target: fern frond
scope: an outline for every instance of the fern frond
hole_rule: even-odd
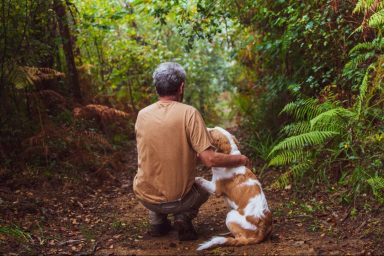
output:
[[[383,203],[384,201],[384,178],[379,176],[375,176],[367,180],[368,184],[371,186],[373,193],[377,199]]]
[[[288,171],[279,176],[277,180],[272,183],[271,187],[274,189],[281,189],[287,187],[290,183],[291,178],[292,174],[291,171]]]
[[[10,65],[5,68],[7,68],[7,72],[8,80],[14,85],[16,89],[22,89],[28,86],[34,85],[33,84],[34,82],[28,77],[22,67],[18,66],[15,64],[8,64]]]
[[[313,98],[309,98],[309,99],[294,101],[296,102],[291,102],[286,105],[281,112],[281,113],[285,113],[290,114],[296,118],[296,119],[301,120],[308,118],[308,117],[311,118],[319,113],[318,104],[318,100]]]
[[[282,151],[277,155],[272,158],[268,164],[268,166],[280,166],[292,163],[301,161],[306,158],[309,154],[301,149],[297,149],[299,150]]]
[[[105,137],[101,134],[95,132],[85,131],[84,133],[83,131],[83,135],[90,140],[99,144],[100,145],[106,147],[104,148],[112,149],[112,146]]]
[[[368,90],[368,87],[370,75],[370,71],[375,69],[375,68],[374,64],[371,64],[367,69],[363,79],[362,83],[360,87],[358,99],[355,106],[357,111],[358,117],[361,113],[362,107],[364,101],[366,97],[366,94]]]
[[[373,187],[378,190],[384,190],[384,179],[383,177],[375,176],[377,177],[373,177],[367,180],[368,183]]]
[[[355,113],[349,110],[342,107],[338,107],[338,108],[331,109],[327,111],[320,114],[314,118],[310,120],[310,125],[312,129],[316,127],[317,126],[323,127],[333,123],[334,122],[338,122],[340,119],[340,117],[349,118],[355,115]]]
[[[346,70],[355,69],[363,63],[364,63],[370,59],[374,57],[375,57],[376,54],[373,52],[369,52],[361,54],[360,54],[355,57],[345,65],[344,69],[344,73]]]
[[[129,118],[130,116],[129,114],[123,111],[114,108],[110,108],[104,111],[103,111],[102,115],[102,119],[111,120],[115,120],[119,118]]]
[[[374,4],[376,0],[358,0],[358,2],[357,2],[355,7],[353,11],[353,13],[360,13],[368,9]]]
[[[369,26],[374,28],[377,27],[381,27],[381,29],[384,25],[384,10],[381,10],[371,16],[368,22],[368,24]]]
[[[310,169],[312,166],[312,162],[310,161],[306,161],[295,165],[290,168],[292,174],[294,178],[302,177],[306,171]]]
[[[309,122],[307,121],[298,121],[300,122],[292,123],[287,125],[282,128],[281,133],[286,135],[289,136],[296,135],[304,133],[309,132],[311,127]]]
[[[56,70],[49,68],[44,68],[32,67],[24,66],[20,68],[25,72],[26,75],[34,84],[43,81],[66,77],[65,76],[65,74]]]
[[[338,132],[332,131],[313,131],[306,133],[295,136],[289,137],[285,139],[276,145],[271,151],[269,155],[273,155],[276,151],[281,150],[289,150],[306,147],[304,146],[316,145],[320,144],[333,137],[339,134]]]
[[[352,54],[359,51],[363,50],[367,51],[374,50],[384,50],[384,39],[382,38],[376,38],[376,39],[370,42],[364,42],[360,43],[355,46],[350,50],[349,54]]]

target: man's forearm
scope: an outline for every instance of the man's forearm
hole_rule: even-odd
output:
[[[215,152],[212,157],[211,160],[211,167],[234,167],[244,165],[248,164],[247,163],[247,157],[243,155],[231,155],[220,153]]]
[[[201,161],[205,166],[210,167],[235,167],[244,165],[250,168],[251,164],[251,163],[247,157],[243,155],[232,155],[220,153],[214,151],[210,149],[209,149],[200,153],[198,156]]]
[[[245,156],[241,155],[231,155],[220,153],[215,152],[211,160],[211,166],[214,167],[234,167],[242,165],[246,164],[245,163]]]

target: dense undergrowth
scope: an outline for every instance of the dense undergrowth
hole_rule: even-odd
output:
[[[280,0],[282,1],[235,1],[228,4],[213,4],[209,1],[199,1],[199,14],[194,16],[195,19],[209,20],[224,16],[229,17],[240,24],[241,33],[235,38],[240,41],[235,57],[243,66],[235,81],[238,90],[234,102],[242,117],[240,124],[241,128],[246,131],[251,154],[256,158],[262,174],[276,166],[282,171],[281,176],[271,185],[276,188],[291,188],[298,191],[307,191],[319,184],[324,185],[326,190],[336,192],[343,203],[357,202],[356,198],[369,193],[379,204],[383,203],[384,182],[383,175],[384,159],[382,142],[384,125],[383,120],[383,29],[384,21],[382,1],[322,1],[296,2]],[[198,35],[204,28],[196,25]]]
[[[282,139],[274,146],[269,154],[270,159],[269,166],[288,166],[287,171],[273,184],[284,188],[291,180],[298,182],[328,182],[339,187],[344,192],[342,198],[347,202],[370,190],[379,202],[383,203],[383,195],[384,181],[383,174],[384,154],[382,141],[384,128],[383,93],[383,58],[384,42],[382,36],[383,18],[382,14],[384,5],[378,1],[358,1],[352,13],[365,13],[361,26],[357,27],[353,33],[362,32],[367,42],[356,42],[348,52],[345,65],[338,75],[340,79],[334,79],[331,84],[323,87],[318,95],[304,95],[300,92],[293,92],[296,100],[288,104],[283,108],[282,112],[291,115],[295,121],[284,126],[281,132]],[[337,88],[344,88],[341,92]]]

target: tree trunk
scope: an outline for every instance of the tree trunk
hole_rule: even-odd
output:
[[[71,37],[65,5],[63,4],[62,0],[54,0],[54,9],[57,16],[60,34],[62,39],[64,53],[66,61],[67,66],[68,78],[70,83],[72,87],[72,93],[74,97],[75,101],[81,102],[82,100],[79,80],[79,76],[76,68],[74,56],[73,46],[73,42]]]

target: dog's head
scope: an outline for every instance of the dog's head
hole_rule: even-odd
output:
[[[238,148],[239,147],[239,143],[235,137],[227,131],[225,129],[218,127],[214,127],[216,128],[208,128],[208,130],[211,136],[213,145],[216,147],[217,151],[218,152],[226,154],[240,154],[240,152]]]

